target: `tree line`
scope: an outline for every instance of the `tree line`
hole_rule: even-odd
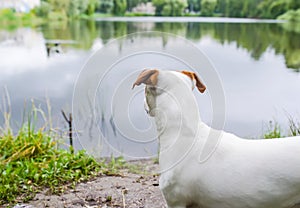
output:
[[[225,23],[205,23],[205,24],[193,22],[171,23],[173,22],[157,22],[145,31],[159,31],[182,36],[194,42],[198,42],[203,38],[208,36],[223,45],[233,44],[238,48],[245,49],[253,59],[258,60],[263,57],[264,53],[269,50],[274,50],[275,54],[283,56],[287,67],[299,72],[300,70],[300,41],[299,37],[300,31],[300,24],[245,24],[239,23],[235,24]],[[92,21],[71,21],[64,27],[57,27],[57,22],[51,22],[42,26],[43,35],[47,39],[69,39],[73,40],[78,44],[72,44],[67,47],[74,47],[87,50],[90,50],[96,38],[100,38],[104,44],[116,38],[141,31],[139,24],[132,22],[120,22],[102,21],[98,22]],[[168,43],[168,39],[164,36],[161,41],[163,48]],[[120,46],[118,50],[122,50],[122,42],[119,42]]]
[[[120,16],[124,16],[126,13],[130,13],[134,7],[142,3],[151,2],[155,9],[155,16],[181,16],[185,15],[202,16],[238,17],[251,18],[269,18],[273,19],[289,11],[300,9],[300,0],[42,0],[40,8],[35,9],[38,16],[60,16],[61,18],[78,17],[85,15],[89,16],[98,13]]]

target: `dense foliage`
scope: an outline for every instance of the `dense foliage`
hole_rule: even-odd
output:
[[[152,0],[153,5],[157,8],[156,9],[155,14],[158,16],[179,16],[183,15],[184,11],[184,10],[188,5],[186,0],[172,0],[174,1],[168,0]]]
[[[102,13],[111,13],[112,10],[114,6],[114,2],[111,0],[100,0],[99,3],[98,11]]]
[[[3,112],[4,123],[0,127],[0,208],[2,204],[9,205],[18,202],[26,201],[33,198],[36,192],[48,190],[49,193],[60,193],[69,187],[74,187],[76,183],[90,178],[99,174],[114,174],[125,165],[125,161],[121,158],[117,159],[112,158],[110,164],[104,160],[97,161],[92,157],[86,154],[84,150],[76,152],[58,148],[59,138],[57,134],[52,130],[45,129],[51,129],[51,125],[47,122],[37,130],[37,119],[39,115],[43,116],[47,120],[46,115],[40,108],[36,108],[34,104],[29,114],[23,113],[28,115],[28,120],[19,130],[17,134],[13,134],[10,123],[11,114],[7,112]],[[73,146],[69,149],[73,150]]]
[[[73,187],[76,183],[87,179],[100,173],[109,175],[114,174],[125,165],[125,161],[121,158],[117,159],[112,159],[110,163],[104,161],[98,162],[92,157],[87,155],[84,151],[80,151],[74,154],[66,150],[56,148],[56,143],[51,135],[41,129],[34,131],[29,125],[22,128],[15,137],[10,132],[0,135],[0,205],[5,204],[13,203],[17,201],[26,201],[34,197],[36,192],[48,189],[49,193],[58,193],[62,192],[69,187]]]
[[[122,16],[133,11],[131,10],[140,4],[150,2],[155,8],[155,15],[160,16],[177,16],[188,15],[211,16],[254,18],[269,18],[274,19],[287,13],[287,15],[281,18],[293,21],[300,21],[298,13],[296,10],[300,9],[300,0],[219,0],[42,0],[40,6],[34,9],[34,14],[41,17],[45,17],[56,20],[63,20],[69,18],[75,18],[88,16],[92,16],[96,13],[108,14]]]
[[[113,14],[119,16],[123,16],[125,14],[127,6],[127,1],[125,0],[115,0],[113,1],[114,5],[113,10]]]
[[[267,127],[266,133],[264,133],[264,138],[267,139],[280,138],[284,137],[299,136],[300,134],[300,124],[298,121],[291,117],[289,117],[288,120],[289,120],[288,127],[289,127],[287,132],[283,132],[282,128],[279,125],[276,121],[269,121],[269,123]]]
[[[300,22],[300,9],[296,9],[298,10],[290,10],[282,15],[279,16],[278,19],[285,20],[289,20],[291,22]]]
[[[0,204],[11,202],[15,200],[17,196],[21,195],[24,200],[28,199],[34,196],[34,193],[42,188],[46,187],[55,192],[62,191],[63,187],[62,184],[69,182],[75,182],[87,178],[89,175],[94,174],[99,170],[100,166],[95,160],[87,156],[82,151],[74,155],[64,150],[57,150],[55,147],[55,142],[47,134],[40,131],[34,132],[30,130],[22,129],[18,135],[14,136],[7,134],[0,136],[0,191]]]
[[[204,16],[213,16],[214,14],[215,9],[217,4],[217,0],[202,0],[201,3],[201,15]]]

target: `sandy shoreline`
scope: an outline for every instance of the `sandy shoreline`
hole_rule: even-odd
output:
[[[127,169],[122,169],[118,175],[114,176],[98,176],[86,182],[78,183],[74,189],[69,187],[65,192],[59,195],[49,195],[46,190],[45,193],[39,193],[30,201],[25,204],[16,205],[15,208],[43,208],[47,207],[56,208],[77,208],[81,207],[96,208],[124,207],[129,208],[160,208],[167,207],[158,185],[158,173],[157,175],[158,165],[151,160],[141,160],[139,161],[133,161],[129,163],[138,166],[142,173],[132,173],[132,170]]]

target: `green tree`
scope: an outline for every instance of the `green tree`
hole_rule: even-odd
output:
[[[127,10],[131,12],[134,7],[136,7],[140,2],[141,4],[141,0],[128,0],[126,1],[127,3]]]
[[[290,0],[263,0],[257,5],[258,16],[262,18],[272,18],[272,19],[276,18],[282,14],[286,12],[291,8],[297,7],[299,0]]]
[[[166,4],[167,0],[152,0],[152,3],[155,7],[155,15],[159,16],[163,15],[162,14],[163,9]]]
[[[48,1],[51,6],[53,11],[66,11],[68,8],[70,4],[70,0],[48,0]]]
[[[51,10],[48,14],[48,18],[54,20],[65,20],[67,19],[68,9],[70,5],[70,0],[49,0],[49,4],[51,5]]]
[[[187,0],[173,0],[172,2],[171,0],[172,14],[170,15],[175,16],[182,16],[184,12],[184,10],[188,5]]]
[[[99,5],[99,11],[103,13],[111,13],[114,6],[114,1],[112,0],[100,0]]]
[[[114,0],[113,14],[114,14],[118,16],[123,16],[125,14],[127,6],[127,4],[126,0]]]
[[[51,10],[51,6],[48,2],[42,1],[41,2],[40,6],[35,9],[35,12],[37,16],[43,17],[47,17],[49,13]]]
[[[271,18],[275,18],[284,13],[287,11],[288,11],[288,5],[286,0],[279,0],[272,2],[269,8],[270,14],[271,14]]]
[[[245,0],[244,3],[242,13],[242,17],[247,17],[249,18],[258,17],[259,15],[257,7],[262,0]]]
[[[243,5],[244,1],[238,0],[226,0],[226,5],[225,16],[230,17],[242,17],[242,15]]]
[[[79,5],[78,6],[80,7],[78,7],[81,14],[85,13],[87,10],[89,4],[89,0],[79,0]]]
[[[288,0],[288,8],[294,10],[300,9],[300,1],[298,0]]]
[[[184,9],[188,6],[187,1],[188,0],[153,0],[152,2],[156,9],[155,11],[156,15],[161,16],[179,16],[183,15],[184,11]]]
[[[276,19],[285,20],[286,20],[290,22],[289,24],[285,24],[285,27],[289,29],[290,30],[300,33],[299,30],[300,32],[300,25],[295,23],[299,22],[298,23],[300,22],[300,9],[297,10],[290,10],[282,15],[281,15]]]
[[[168,4],[164,5],[164,6],[161,13],[162,16],[171,16],[172,12],[172,8],[170,4]]]
[[[272,0],[264,0],[260,2],[257,7],[258,15],[259,17],[264,18],[271,18],[270,12],[269,11],[269,7],[272,2]]]
[[[201,15],[204,16],[213,16],[217,3],[217,0],[202,0],[201,3]]]
[[[69,6],[67,7],[68,9],[68,16],[74,18],[80,16],[80,14],[82,14],[86,13],[87,10],[89,5],[89,0],[71,0]],[[56,0],[59,1],[61,0]]]
[[[188,0],[188,8],[190,12],[199,12],[201,8],[201,0]]]
[[[245,0],[241,1],[235,0],[227,0],[226,3],[229,4],[225,7],[226,9],[226,13],[225,11],[226,16],[233,17],[247,17],[245,18],[253,17],[258,17],[257,6],[262,0]]]
[[[87,9],[86,13],[89,15],[90,15],[94,14],[97,8],[98,7],[99,7],[100,2],[97,0],[89,0],[88,3]]]
[[[217,0],[216,12],[221,14],[223,17],[225,15],[226,7],[226,0]]]
[[[80,0],[72,0],[70,3],[68,10],[68,16],[74,18],[74,17],[78,17],[80,14],[79,7],[78,9],[79,1]]]
[[[265,11],[269,8],[264,6],[264,8],[259,10],[259,4],[264,1],[269,1],[269,0],[217,0],[216,12],[221,14],[222,16],[233,17],[256,17],[260,16],[259,13],[264,10]],[[266,3],[266,6],[270,6],[270,3]],[[275,0],[271,0],[270,1],[274,1]]]

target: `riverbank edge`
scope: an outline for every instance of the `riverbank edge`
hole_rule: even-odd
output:
[[[126,17],[127,16],[121,17],[114,16],[108,17],[110,16],[106,17],[96,17],[92,18],[93,20],[98,21],[108,21],[115,22],[113,21],[124,22],[176,22],[187,22],[218,23],[284,23],[288,22],[286,20],[270,19],[262,19],[246,18],[242,18],[220,17],[188,17],[182,16],[184,17],[166,17],[150,16],[146,16]]]
[[[144,207],[166,207],[166,204],[162,194],[159,188],[159,181],[158,166],[157,162],[152,159],[142,159],[140,160],[127,161],[129,165],[119,170],[117,174],[109,175],[101,175],[101,174],[86,181],[78,183],[74,188],[69,187],[62,193],[58,195],[56,194],[49,194],[47,190],[37,193],[33,199],[25,203],[20,202],[20,203],[14,205],[13,208],[38,208],[53,207],[60,208],[99,207],[129,207],[133,208]],[[5,207],[10,207],[6,205]]]

